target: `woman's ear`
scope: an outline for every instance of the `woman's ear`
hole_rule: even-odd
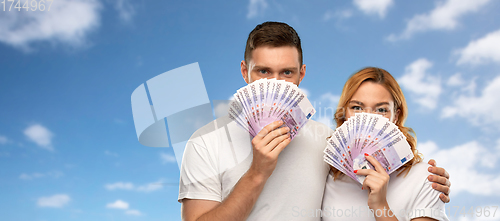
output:
[[[397,124],[395,123],[398,122],[400,111],[400,109],[398,108],[395,113],[395,114],[394,118],[393,123]]]

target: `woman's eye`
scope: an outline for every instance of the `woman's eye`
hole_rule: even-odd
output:
[[[356,110],[361,110],[363,109],[359,106],[352,106],[351,109]]]
[[[377,112],[382,113],[387,113],[387,109],[385,108],[379,108],[378,107]]]

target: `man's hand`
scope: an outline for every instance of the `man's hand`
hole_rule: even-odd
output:
[[[279,128],[284,123],[281,121],[277,121],[270,124],[265,127],[252,139],[253,153],[253,159],[252,164],[248,172],[254,174],[263,179],[267,179],[271,175],[274,170],[276,166],[278,157],[281,151],[289,144],[291,140],[289,134],[289,128],[285,127]]]
[[[447,171],[444,168],[436,167],[436,163],[435,160],[432,159],[427,163],[433,166],[428,168],[428,171],[437,175],[429,175],[428,178],[429,181],[433,182],[432,187],[432,188],[437,190],[441,192],[440,197],[441,200],[446,203],[450,202],[450,200],[449,196],[451,184],[449,180],[449,175]]]
[[[290,143],[289,132],[289,127],[278,128],[284,123],[280,121],[276,121],[263,128],[252,140],[253,152],[253,160],[249,170],[243,175],[227,198],[221,202],[207,200],[193,199],[184,199],[182,205],[182,219],[185,221],[225,220],[232,221],[242,221],[247,219],[267,180],[275,169],[280,152]]]

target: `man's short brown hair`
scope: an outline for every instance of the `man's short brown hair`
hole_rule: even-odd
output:
[[[252,55],[252,51],[258,47],[263,46],[279,47],[284,46],[291,46],[297,48],[299,56],[300,67],[303,63],[301,43],[300,39],[296,31],[292,27],[285,23],[279,22],[264,22],[264,23],[257,25],[250,33],[248,38],[245,51],[244,58],[247,65]]]

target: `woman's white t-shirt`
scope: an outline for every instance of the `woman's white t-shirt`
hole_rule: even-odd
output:
[[[387,202],[399,221],[408,220],[419,217],[428,217],[442,221],[448,221],[445,211],[445,204],[439,199],[440,192],[432,188],[432,184],[427,178],[429,174],[428,169],[429,165],[422,163],[418,163],[412,167],[409,173],[404,177],[404,173],[397,177],[398,172],[394,172],[390,176],[387,193]],[[381,216],[389,211],[374,211],[369,209],[368,204],[368,191],[361,189],[362,185],[345,175],[334,181],[331,171],[326,183],[321,213],[322,219],[326,221],[335,220],[355,220],[359,221],[368,220],[375,220],[375,214]]]

